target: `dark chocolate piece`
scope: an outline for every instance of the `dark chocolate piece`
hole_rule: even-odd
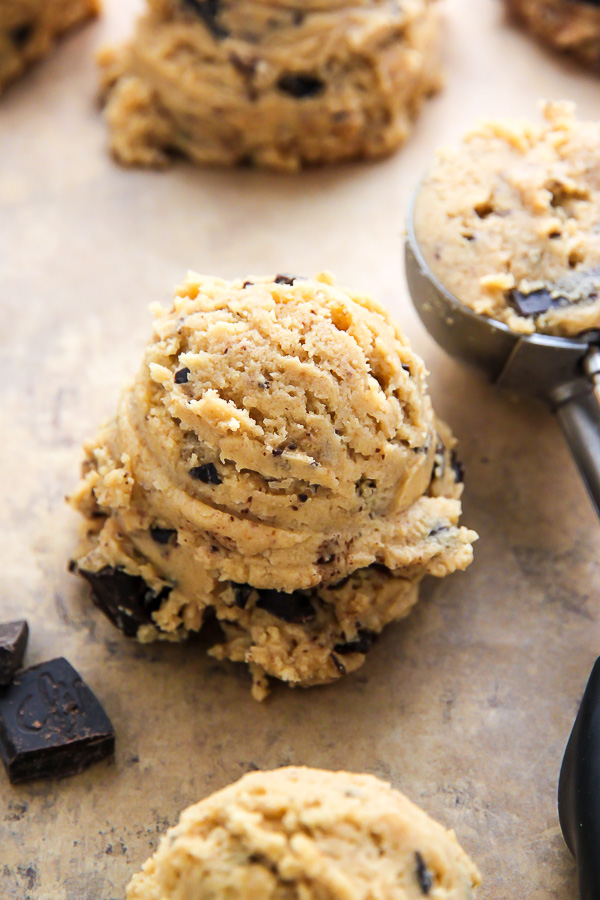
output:
[[[315,97],[322,93],[325,89],[325,83],[318,77],[308,74],[300,74],[288,73],[281,76],[277,82],[277,86],[280,91],[287,94],[296,99],[305,99]]]
[[[207,463],[192,468],[188,471],[191,477],[206,484],[216,485],[220,485],[222,481],[214,464],[212,463]]]
[[[174,380],[175,384],[183,384],[188,382],[188,377],[190,373],[190,368],[184,367],[176,372],[174,376]]]
[[[311,621],[315,618],[316,612],[309,598],[302,591],[296,591],[289,593],[267,589],[259,589],[258,593],[259,597],[255,605],[265,610],[277,618],[289,623],[299,624]]]
[[[235,605],[242,609],[245,608],[254,588],[247,584],[240,584],[233,582],[231,582],[234,593]]]
[[[12,680],[14,673],[21,667],[27,644],[29,631],[27,622],[23,620],[17,620],[9,623],[0,624],[0,685],[8,685]]]
[[[553,304],[553,299],[551,294],[546,288],[542,288],[525,294],[518,290],[512,290],[509,297],[511,303],[521,316],[537,316],[547,311]]]
[[[364,629],[359,629],[357,636],[354,640],[336,644],[334,647],[335,652],[344,655],[357,652],[364,654],[368,653],[372,645],[377,638],[377,634],[371,631]]]
[[[456,483],[460,484],[464,483],[465,473],[464,465],[463,464],[458,457],[454,448],[451,452],[450,463],[454,473]]]
[[[293,285],[296,279],[296,276],[292,276],[287,274],[277,274],[274,280],[274,283],[278,284]]]
[[[0,754],[12,783],[22,782],[38,778],[56,778],[78,773],[93,763],[114,754],[115,734],[111,722],[93,693],[69,663],[64,658],[58,658],[19,672],[11,685],[0,692]]]
[[[170,587],[165,587],[158,593],[149,588],[140,576],[134,576],[117,567],[106,566],[97,572],[86,571],[78,567],[78,572],[90,583],[93,602],[127,637],[134,637],[141,625],[153,624],[152,613],[157,611],[170,594]]]
[[[330,652],[330,658],[340,675],[345,676],[347,672],[346,668],[342,661],[338,659],[334,652]]]
[[[182,4],[202,19],[207,28],[213,36],[218,39],[223,39],[229,35],[229,31],[222,25],[218,21],[218,17],[221,11],[221,4],[220,0],[182,0]]]
[[[177,529],[165,528],[153,525],[149,529],[152,540],[161,545],[166,545],[173,539],[177,539]]]
[[[16,48],[21,49],[28,43],[34,32],[34,25],[31,23],[24,23],[9,30],[9,37]]]
[[[433,885],[433,877],[431,872],[426,865],[420,852],[416,850],[415,854],[416,866],[416,875],[421,891],[425,895],[429,895],[430,892]]]

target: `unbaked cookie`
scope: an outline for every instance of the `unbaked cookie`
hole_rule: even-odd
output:
[[[303,165],[387,155],[405,140],[423,98],[439,87],[438,42],[438,17],[431,0],[304,0],[249,0],[224,3],[219,0],[148,0],[149,10],[140,18],[133,38],[126,47],[105,50],[100,56],[111,150],[122,164],[166,165],[171,151],[179,151],[198,163],[251,164],[292,171]]]
[[[509,8],[530,27],[532,31],[554,47],[577,57],[588,66],[600,69],[600,0],[505,0]]]
[[[300,900],[369,900],[374,897],[389,900],[471,900],[481,876],[454,836],[397,791],[372,776],[293,767],[251,774],[182,812],[179,823],[165,834],[155,855],[146,862],[141,873],[134,876],[127,889],[127,900]]]
[[[50,52],[57,38],[76,25],[98,14],[99,10],[99,0],[1,0],[0,5],[0,91],[8,83],[16,78],[30,65]]]
[[[334,286],[330,277],[306,280],[285,276],[231,282],[191,275],[177,291],[171,308],[156,311],[155,331],[134,381],[124,389],[116,415],[85,448],[84,478],[71,501],[85,517],[85,539],[74,566],[89,581],[95,601],[124,632],[145,641],[159,638],[182,639],[214,617],[223,631],[211,654],[250,665],[255,681],[255,697],[265,696],[267,673],[295,686],[329,682],[361,666],[373,641],[386,624],[405,615],[417,599],[417,585],[426,573],[442,576],[471,563],[474,532],[460,526],[462,475],[449,430],[435,418],[426,387],[424,366],[385,311],[372,300]]]
[[[542,125],[516,121],[493,121],[480,124],[467,134],[458,148],[443,150],[424,181],[415,208],[415,227],[420,248],[435,275],[458,299],[478,313],[497,320],[522,333],[542,332],[570,337],[600,325],[600,123],[577,121],[572,103],[553,103],[545,105]]]

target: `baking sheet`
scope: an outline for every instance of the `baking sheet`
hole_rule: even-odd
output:
[[[7,900],[122,900],[126,883],[182,808],[255,766],[268,768],[293,763],[370,772],[389,780],[451,828],[484,872],[481,900],[521,896],[570,900],[576,895],[575,869],[559,834],[555,789],[562,753],[589,670],[599,649],[600,528],[554,421],[544,410],[500,395],[438,351],[411,309],[401,267],[402,212],[425,163],[439,143],[453,140],[481,114],[535,115],[538,98],[576,98],[581,116],[598,116],[598,80],[546,52],[504,22],[499,0],[445,0],[447,87],[426,107],[410,142],[397,156],[382,162],[280,177],[252,171],[198,170],[180,161],[169,172],[123,171],[105,153],[106,130],[94,104],[95,76],[91,53],[102,40],[127,33],[140,2],[107,0],[104,18],[62,43],[60,50],[7,92],[0,102],[0,473],[0,608],[3,620],[26,615],[32,628],[28,664],[64,654],[98,693],[118,732],[116,759],[66,781],[11,787],[0,772],[0,895]],[[62,501],[77,479],[81,442],[114,407],[119,385],[134,371],[150,329],[149,302],[167,300],[187,268],[233,277],[253,273],[334,271],[341,282],[370,292],[392,309],[429,365],[436,409],[453,425],[467,469],[464,521],[481,533],[474,564],[466,573],[424,584],[421,603],[406,622],[388,629],[358,674],[330,687],[294,692],[278,686],[263,706],[251,701],[245,669],[209,660],[198,646],[142,646],[124,639],[90,604],[83,586],[65,570],[75,544],[76,518]]]

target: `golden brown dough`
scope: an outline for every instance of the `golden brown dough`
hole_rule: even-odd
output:
[[[292,171],[303,165],[386,155],[405,141],[422,100],[439,86],[438,19],[432,0],[306,0],[301,4],[287,0],[248,0],[224,3],[219,0],[148,0],[149,10],[140,18],[133,38],[124,48],[107,48],[100,56],[111,150],[123,164],[166,165],[171,151],[179,151],[198,163],[251,164]]]
[[[135,380],[124,389],[116,415],[86,447],[84,478],[71,501],[85,517],[85,538],[75,566],[90,581],[96,601],[126,633],[145,639],[181,639],[202,628],[207,616],[215,616],[224,633],[212,655],[248,663],[255,677],[255,696],[265,696],[265,673],[303,687],[331,681],[361,665],[372,642],[387,623],[405,615],[417,599],[417,584],[427,572],[440,577],[470,564],[475,533],[459,525],[462,478],[449,430],[435,419],[426,387],[424,366],[385,311],[370,299],[336,287],[327,276],[305,281],[287,276],[231,282],[191,275],[177,291],[171,309],[157,311],[154,332]]]
[[[99,0],[1,0],[0,5],[0,91],[33,63],[51,51],[57,39],[65,32],[99,13],[100,9]]]
[[[158,850],[128,885],[127,900],[327,900],[424,900],[471,900],[481,877],[453,835],[389,785],[371,776],[291,767],[272,771],[254,772],[184,811],[178,824],[164,835]]]
[[[508,6],[531,30],[545,41],[559,50],[570,54],[589,66],[600,70],[600,3],[596,0],[505,0]]]

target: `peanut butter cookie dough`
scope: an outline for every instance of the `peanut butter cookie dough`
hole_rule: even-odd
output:
[[[479,873],[454,836],[389,785],[371,776],[291,767],[272,771],[252,773],[182,812],[179,823],[164,836],[157,851],[128,885],[127,900],[294,900],[364,900],[375,897],[391,900],[420,900],[428,895],[436,900],[470,900],[480,880]]]
[[[131,42],[122,48],[106,49],[100,56],[111,150],[122,164],[165,166],[171,151],[177,151],[202,164],[250,164],[291,171],[305,165],[387,155],[405,141],[421,102],[439,86],[438,43],[439,23],[433,0],[309,0],[248,0],[223,3],[219,0],[148,0],[149,10],[141,17]]]
[[[600,0],[505,0],[508,6],[531,30],[545,41],[561,51],[571,54],[587,65],[600,70]]]
[[[84,477],[71,502],[85,517],[85,539],[74,566],[90,583],[95,601],[124,632],[145,641],[161,638],[182,639],[215,616],[224,636],[210,652],[216,657],[249,663],[258,700],[266,694],[266,674],[303,687],[328,682],[359,667],[375,638],[387,623],[405,616],[417,599],[417,585],[427,572],[440,577],[470,564],[475,533],[459,525],[462,473],[448,428],[435,419],[426,387],[424,366],[385,311],[370,299],[336,287],[328,275],[309,280],[286,276],[229,282],[191,275],[177,291],[171,309],[157,309],[153,336],[134,382],[124,389],[116,415],[85,448]]]
[[[481,124],[468,133],[458,148],[442,151],[424,182],[415,207],[415,228],[420,247],[434,274],[458,299],[478,313],[504,323],[517,332],[572,336],[600,326],[600,123],[577,121],[572,103],[546,103],[543,124],[492,121]]]
[[[4,0],[0,4],[0,91],[10,82],[20,75],[28,66],[50,52],[58,37],[76,25],[98,14],[100,8],[99,0]]]

